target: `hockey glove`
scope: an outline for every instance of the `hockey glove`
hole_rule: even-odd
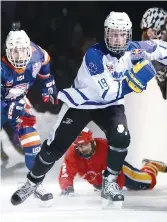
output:
[[[147,85],[147,84],[156,74],[156,72],[152,64],[152,63],[147,60],[143,60],[145,61],[138,62],[130,71],[126,71],[126,80],[129,87],[131,89],[135,92],[137,93],[141,93],[142,91],[146,89]]]
[[[16,122],[22,125],[29,126],[34,126],[35,122],[36,124],[36,120],[35,116],[30,113],[26,110],[26,106],[25,102],[21,102],[24,100],[19,100],[21,101],[13,101],[9,103],[9,102],[5,104],[4,110],[7,114],[7,116],[9,120],[16,120]]]
[[[60,195],[63,196],[74,196],[75,195],[74,192],[74,188],[72,187],[70,187],[62,191]]]
[[[42,89],[42,98],[45,103],[51,102],[53,104],[57,104],[57,98],[56,100],[57,94],[57,92],[54,79],[53,76],[50,76],[50,78],[42,81],[41,85]]]
[[[6,102],[5,106],[5,110],[7,114],[9,120],[14,120],[23,115],[24,113],[24,111],[25,103],[20,103],[20,101],[13,101],[11,102]]]
[[[93,183],[94,191],[101,191],[102,187],[102,183],[101,185],[94,185]]]

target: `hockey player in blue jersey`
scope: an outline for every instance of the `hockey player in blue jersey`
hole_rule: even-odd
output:
[[[167,56],[167,46],[160,47],[157,42],[153,45],[149,44],[150,48],[150,52],[145,53],[141,50],[135,49],[131,51],[127,51],[128,44],[131,39],[132,29],[132,24],[127,14],[119,12],[111,12],[107,17],[104,24],[105,28],[104,37],[104,41],[90,47],[84,55],[83,60],[73,84],[71,88],[64,89],[58,92],[58,98],[64,102],[49,138],[43,144],[41,150],[38,154],[34,166],[27,176],[27,181],[24,186],[19,189],[12,195],[11,199],[12,205],[18,205],[27,199],[36,189],[43,180],[47,172],[51,169],[55,162],[60,159],[85,126],[92,120],[102,129],[105,134],[109,144],[108,148],[107,167],[103,174],[103,182],[101,194],[102,200],[121,204],[124,200],[124,196],[116,181],[122,169],[123,163],[128,151],[128,147],[130,143],[130,135],[127,124],[124,103],[124,96],[132,92],[140,93],[147,88],[147,84],[155,75],[155,70],[150,61],[153,58],[164,60],[162,59]],[[157,47],[156,55],[151,52]]]
[[[1,129],[3,124],[9,121],[14,131],[17,131],[20,142],[21,145],[25,154],[25,163],[27,168],[31,171],[34,161],[35,157],[40,150],[41,146],[40,137],[35,127],[36,119],[32,112],[32,106],[26,96],[27,93],[30,87],[32,87],[37,78],[41,87],[42,98],[44,102],[48,102],[51,100],[52,104],[56,99],[56,88],[53,76],[50,73],[50,66],[49,62],[50,58],[47,52],[37,45],[30,41],[28,36],[25,31],[19,29],[19,27],[14,26],[19,24],[13,22],[13,29],[7,36],[5,45],[6,49],[6,55],[2,57],[1,64]],[[47,192],[41,184],[35,192],[35,197],[36,197],[44,201],[46,201],[53,198],[52,194]]]

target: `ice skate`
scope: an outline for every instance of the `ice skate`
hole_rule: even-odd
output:
[[[109,177],[103,177],[102,188],[101,196],[102,198],[102,206],[103,208],[107,208],[108,206],[112,204],[113,207],[118,207],[119,209],[122,205],[124,200],[124,197],[122,193],[121,189],[118,184],[117,184],[115,180],[112,179],[112,175],[107,176]]]
[[[42,206],[50,207],[52,204],[53,194],[46,191],[43,186],[44,185],[40,184],[39,185],[35,191],[34,193],[34,197],[39,199],[43,202],[41,202]]]
[[[19,188],[18,189],[12,196],[11,199],[11,203],[14,205],[18,205],[22,203],[23,202],[35,192],[39,184],[34,184],[28,180],[27,181],[24,185]]]
[[[156,166],[156,167],[158,171],[163,173],[167,173],[167,164],[163,162],[149,159],[143,159],[142,162],[143,166],[152,165]]]

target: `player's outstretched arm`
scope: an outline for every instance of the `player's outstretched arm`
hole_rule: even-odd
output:
[[[122,98],[126,95],[132,92],[140,93],[147,88],[147,84],[155,75],[157,73],[152,65],[152,63],[145,59],[143,59],[134,65],[134,66],[131,70],[127,70],[123,75],[127,77],[123,80],[114,80],[109,72],[106,68],[97,52],[93,50],[91,50],[85,57],[85,64],[87,67],[92,78],[96,84],[98,92],[105,101],[117,100]],[[94,66],[90,68],[90,61],[93,61]]]
[[[40,82],[40,85],[42,94],[42,98],[45,103],[51,102],[53,104],[57,104],[57,91],[55,83],[54,76],[50,74],[50,57],[48,53],[44,50],[41,48],[40,47],[42,54],[43,52],[43,61],[42,66],[38,74],[38,78]]]
[[[75,162],[75,159],[73,153],[74,152],[73,147],[70,147],[66,154],[62,165],[61,168],[59,176],[59,184],[62,191],[61,190],[61,195],[65,196],[68,195],[74,194],[74,189],[73,185],[74,177],[76,176],[77,172],[77,166]]]
[[[156,60],[165,65],[167,65],[167,42],[160,40],[149,40],[147,41],[132,41],[129,43],[127,51],[129,51],[133,52],[133,50],[136,49],[138,50],[141,49],[145,51],[145,59],[148,59],[150,61]],[[133,58],[133,53],[132,54],[132,60]]]

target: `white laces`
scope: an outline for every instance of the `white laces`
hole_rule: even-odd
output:
[[[115,182],[109,182],[106,178],[105,183],[105,193],[112,194],[110,195],[114,196],[118,194],[121,194],[122,193],[120,188],[118,184]]]
[[[42,196],[46,194],[48,194],[48,193],[44,188],[42,184],[41,184],[37,187],[36,192],[37,193],[38,193],[42,195]]]

